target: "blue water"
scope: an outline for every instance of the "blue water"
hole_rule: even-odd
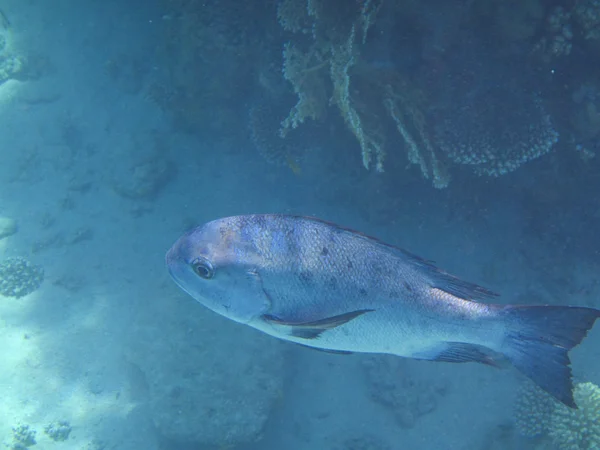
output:
[[[540,2],[516,3],[514,17],[501,5],[454,1],[457,8],[429,9],[412,2],[397,10],[385,2],[365,41],[364,54],[349,75],[369,102],[353,105],[386,137],[383,173],[363,168],[360,146],[330,99],[332,86],[325,87],[325,112],[316,120],[308,119],[282,141],[277,127],[298,100],[281,70],[284,42],[310,46],[311,33],[284,31],[277,20],[277,2],[181,1],[5,0],[1,5],[0,34],[7,44],[0,53],[0,64],[15,56],[23,59],[23,67],[0,78],[0,217],[16,221],[17,231],[0,239],[0,261],[19,256],[44,269],[44,283],[24,298],[0,297],[0,441],[9,448],[70,449],[233,449],[348,450],[371,449],[521,449],[562,448],[547,435],[533,439],[521,434],[514,406],[525,380],[515,371],[470,364],[433,363],[372,355],[343,356],[317,352],[278,341],[211,313],[177,288],[164,268],[164,253],[186,229],[215,218],[237,214],[269,212],[316,216],[363,232],[437,262],[444,269],[502,294],[498,302],[600,307],[600,183],[598,94],[600,37],[575,18],[558,30],[547,25],[557,10]],[[421,106],[431,144],[452,176],[447,188],[437,189],[407,157],[407,146],[369,80],[397,80],[400,75],[428,98]],[[504,143],[497,156],[501,160],[549,124],[559,141],[506,175],[491,176],[455,159],[457,151],[443,149],[471,142]],[[600,328],[599,324],[571,354],[575,382],[600,383]],[[248,128],[256,105],[266,105],[270,114],[258,139]],[[569,52],[548,51],[567,25],[573,29]],[[600,18],[598,2],[586,1],[588,19]],[[61,421],[68,436],[51,432]],[[327,83],[330,70],[314,69]],[[353,19],[350,12],[335,17],[342,22]],[[522,109],[514,92],[524,92]]]

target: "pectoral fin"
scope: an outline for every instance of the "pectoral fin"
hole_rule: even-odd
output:
[[[308,322],[297,322],[288,321],[273,315],[263,315],[262,317],[265,322],[284,328],[290,336],[306,339],[314,339],[320,336],[324,331],[329,330],[344,324],[360,316],[365,313],[373,311],[372,309],[366,309],[364,310],[359,310],[346,313],[335,316]]]

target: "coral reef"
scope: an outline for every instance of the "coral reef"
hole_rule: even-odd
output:
[[[375,33],[390,32],[389,41],[393,40],[394,23],[385,25],[386,30],[377,29],[378,14],[385,14],[385,23],[408,12],[400,5],[367,0],[358,2],[342,14],[331,3],[318,0],[287,0],[279,5],[278,16],[282,28],[293,33],[283,52],[283,75],[291,84],[299,100],[282,123],[281,135],[285,136],[308,119],[321,120],[329,103],[336,106],[348,129],[355,137],[360,147],[364,167],[383,171],[389,144],[400,137],[408,158],[436,188],[445,188],[450,180],[450,168],[457,165],[465,167],[479,175],[500,176],[516,169],[526,162],[544,155],[552,149],[558,137],[538,97],[529,93],[529,87],[502,84],[494,91],[495,80],[477,81],[490,85],[479,92],[463,92],[460,88],[468,86],[464,81],[457,82],[458,91],[452,101],[427,95],[411,77],[410,70],[394,63],[373,64],[363,55],[372,49],[368,30],[375,28]],[[523,40],[534,36],[535,26],[530,25],[532,16],[538,23],[543,16],[543,6],[539,2],[519,9],[523,16],[521,29],[507,30],[507,6],[496,4],[498,26],[510,35],[509,40]],[[453,61],[436,53],[429,58],[445,58],[444,64],[457,66],[456,77],[464,75],[456,57]],[[498,129],[499,113],[512,122]],[[477,54],[489,60],[487,49],[482,48]],[[423,70],[435,62],[423,61]],[[423,15],[424,11],[416,10],[414,15]],[[480,61],[469,67],[479,67]],[[490,73],[480,73],[483,78]]]
[[[578,409],[569,408],[561,404],[557,405],[552,415],[549,430],[549,435],[559,450],[595,450],[600,449],[600,388],[592,383],[578,383],[574,390],[574,398]]]
[[[60,421],[49,423],[44,429],[44,433],[51,439],[56,442],[63,441],[68,439],[72,429],[68,421],[60,420]]]
[[[312,41],[305,52],[299,49],[300,42],[287,43],[284,48],[283,75],[292,85],[299,100],[282,123],[281,135],[286,136],[291,129],[295,129],[307,119],[320,119],[328,105],[326,99],[331,96],[331,101],[337,108],[348,129],[355,137],[360,147],[364,168],[373,168],[381,173],[384,169],[386,135],[382,123],[395,126],[404,141],[409,161],[419,166],[424,176],[432,181],[435,187],[445,187],[449,180],[448,175],[438,160],[424,130],[418,105],[414,100],[413,87],[400,71],[369,69],[362,62],[360,56],[367,42],[368,31],[375,23],[383,2],[368,0],[358,2],[342,14],[330,3],[317,0],[294,0],[299,4],[306,4],[304,8],[288,6],[293,0],[286,0],[286,7],[279,10],[279,21],[284,29],[305,35],[307,28],[311,30]],[[288,26],[299,21],[303,23],[312,22],[312,26]],[[302,10],[302,18],[287,16]]]
[[[300,49],[301,42],[289,42],[285,45],[283,53],[284,60],[283,71],[284,76],[291,84],[298,98],[296,105],[292,108],[287,118],[282,121],[281,135],[286,136],[289,131],[296,128],[308,118],[315,120],[322,117],[328,105],[327,99],[331,97],[332,101],[337,107],[344,121],[359,143],[362,154],[363,165],[368,169],[373,165],[379,171],[383,171],[383,162],[385,155],[381,134],[375,129],[371,129],[365,118],[365,114],[360,112],[359,100],[351,98],[350,71],[357,63],[361,47],[365,43],[368,30],[374,22],[381,5],[381,1],[366,0],[355,4],[345,10],[343,14],[330,2],[319,0],[288,0],[278,11],[278,19],[284,29],[305,35],[310,28],[312,39],[305,50]],[[289,26],[292,24],[305,23],[311,26]]]
[[[305,147],[317,144],[297,137],[298,130],[311,122],[326,124],[332,132],[342,123],[355,140],[364,167],[378,172],[392,168],[392,177],[401,177],[403,168],[415,169],[436,188],[447,187],[452,176],[473,174],[490,177],[503,176],[564,146],[556,146],[560,133],[561,143],[576,149],[572,154],[588,163],[595,151],[600,113],[596,102],[588,99],[573,106],[573,115],[564,111],[565,101],[579,86],[599,78],[596,67],[585,62],[600,52],[600,0],[557,2],[502,0],[475,2],[433,0],[426,8],[422,2],[387,2],[380,0],[360,0],[348,3],[341,0],[273,0],[265,2],[162,0],[166,6],[164,60],[162,66],[168,72],[157,79],[147,94],[172,113],[176,120],[192,132],[213,131],[229,136],[250,128],[250,137],[261,156],[271,163],[291,166]],[[560,76],[584,64],[585,76],[557,91]],[[279,110],[286,103],[286,115]],[[281,121],[276,131],[275,119]]]
[[[0,295],[19,298],[32,293],[40,287],[44,278],[44,271],[42,267],[35,265],[23,258],[19,257],[11,257],[0,263]]]

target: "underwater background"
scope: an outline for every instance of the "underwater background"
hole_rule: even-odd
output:
[[[163,254],[186,229],[221,216],[269,212],[317,216],[363,232],[430,259],[453,274],[501,293],[500,303],[600,306],[600,41],[600,1],[486,0],[129,0],[1,0],[0,5],[0,395],[0,442],[9,449],[238,450],[599,449],[600,435],[600,325],[571,354],[579,410],[563,409],[512,369],[498,370],[480,365],[426,362],[381,355],[332,355],[281,342],[210,312],[181,291],[169,278]]]

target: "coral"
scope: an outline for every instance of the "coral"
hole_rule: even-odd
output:
[[[551,419],[549,430],[549,434],[556,446],[561,450],[600,450],[600,387],[588,382],[589,383],[578,383],[574,390],[574,398],[578,409],[569,408],[561,404],[557,404]]]
[[[447,187],[450,177],[444,165],[441,163],[425,130],[425,120],[418,108],[410,101],[400,93],[396,93],[391,85],[388,85],[388,96],[384,99],[384,103],[407,147],[408,158],[411,163],[419,166],[424,177],[431,180],[434,186],[439,189]]]
[[[350,92],[350,79],[349,70],[355,63],[355,56],[353,53],[355,34],[355,28],[353,26],[346,42],[342,45],[338,47],[332,47],[331,51],[332,55],[330,66],[331,79],[333,83],[333,99],[350,131],[354,134],[361,148],[363,164],[366,169],[370,168],[373,158],[375,158],[375,166],[377,171],[383,172],[383,162],[385,155],[382,144],[376,133],[368,133],[361,117],[357,110],[353,107]]]
[[[308,118],[315,120],[323,119],[328,104],[336,106],[347,128],[355,137],[360,149],[364,168],[383,172],[386,153],[387,131],[395,129],[400,133],[410,163],[418,166],[425,178],[429,179],[436,188],[447,187],[450,178],[446,167],[429,136],[430,132],[422,113],[426,106],[414,100],[416,87],[398,69],[366,65],[360,56],[367,45],[369,29],[374,26],[384,3],[376,0],[360,0],[341,13],[334,3],[320,0],[284,0],[278,10],[279,22],[286,30],[302,34],[301,38],[294,38],[283,47],[283,74],[292,86],[298,100],[283,123],[279,135],[286,137],[289,131],[296,128]],[[311,43],[306,47],[307,29],[311,30]],[[394,12],[398,5],[391,5],[389,13]],[[307,50],[300,50],[302,43]],[[301,22],[302,26],[290,25]],[[312,26],[305,25],[312,20]],[[398,141],[395,136],[391,141]]]
[[[23,450],[36,444],[36,438],[35,440],[36,431],[30,428],[29,425],[21,425],[12,428],[13,436],[12,443],[8,446],[10,450]]]
[[[552,414],[557,404],[556,400],[544,391],[531,382],[528,381],[520,387],[514,409],[514,418],[515,426],[520,435],[527,437],[533,437],[542,436],[547,433]]]
[[[289,130],[296,128],[308,118],[316,120],[322,117],[327,106],[327,100],[328,96],[326,82],[320,70],[328,65],[326,58],[314,45],[308,52],[302,52],[299,48],[288,42],[284,47],[283,54],[284,59],[283,72],[284,78],[291,83],[298,98],[296,105],[292,108],[287,118],[282,121],[280,135],[285,138]]]
[[[534,51],[539,53],[545,61],[550,61],[557,57],[570,55],[572,48],[573,31],[571,24],[571,12],[565,10],[562,6],[558,6],[553,9],[551,14],[547,17],[545,34],[534,47]]]
[[[370,28],[375,24],[377,16],[383,4],[383,0],[363,0],[361,8],[360,13],[357,20],[362,36],[362,44],[365,44],[367,39],[367,35]]]
[[[392,119],[408,147],[410,162],[420,165],[423,175],[431,179],[436,187],[447,186],[447,180],[421,127],[419,138],[415,140],[406,130],[411,127],[410,121],[417,116],[400,109],[387,95],[389,84],[395,82],[384,73],[381,83],[374,71],[355,70],[360,60],[361,51],[367,41],[368,31],[374,24],[382,6],[382,1],[368,0],[356,2],[353,8],[347,8],[342,15],[333,3],[316,0],[285,0],[278,10],[279,21],[286,30],[293,31],[311,29],[312,42],[308,51],[301,51],[295,41],[286,43],[283,53],[284,58],[283,75],[291,84],[299,100],[282,123],[281,136],[285,137],[289,130],[296,128],[308,118],[316,120],[322,118],[327,105],[326,98],[331,97],[331,103],[336,106],[348,129],[355,137],[360,147],[364,168],[374,167],[377,172],[383,172],[386,153],[383,121]],[[410,87],[404,82],[394,87],[398,90]],[[289,24],[304,23],[311,20],[313,25],[293,26]],[[418,139],[424,146],[416,144]],[[369,94],[360,94],[368,90]],[[427,155],[418,155],[423,151]],[[331,96],[327,95],[331,89]]]
[[[485,84],[473,87],[469,86],[467,92],[457,88],[448,114],[436,123],[436,141],[442,152],[455,164],[467,166],[477,174],[496,177],[512,172],[525,163],[540,157],[549,152],[558,140],[558,134],[552,126],[549,115],[545,111],[539,98],[525,88],[510,82],[504,82],[500,80],[486,80]],[[499,117],[504,120],[499,126]]]
[[[281,0],[277,6],[277,15],[278,21],[283,29],[287,31],[307,33],[311,32],[312,26],[312,21],[309,15],[309,9],[305,3],[294,0]]]
[[[72,429],[68,421],[60,420],[62,421],[53,422],[47,425],[44,429],[44,433],[50,437],[54,442],[65,441],[68,439]]]
[[[33,292],[41,286],[44,278],[44,271],[42,267],[33,264],[21,257],[13,257],[7,259],[0,264],[0,294],[9,297],[13,297],[20,298]]]
[[[542,54],[548,62],[554,57],[566,56],[570,54],[573,47],[573,42],[574,36],[579,36],[585,40],[596,40],[600,39],[600,0],[584,0],[573,2],[570,10],[560,6],[556,6],[552,11],[547,20],[545,34],[536,45],[534,49]]]
[[[576,22],[578,24],[585,39],[600,39],[600,0],[584,0],[575,2],[575,6],[573,11],[573,15]]]

